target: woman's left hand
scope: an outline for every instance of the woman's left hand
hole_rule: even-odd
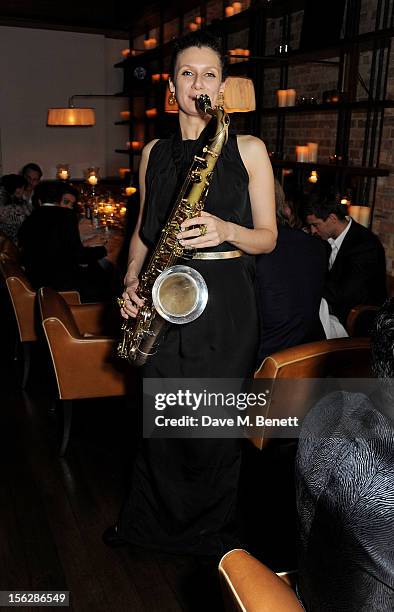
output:
[[[200,216],[187,219],[181,224],[182,231],[176,236],[183,247],[189,248],[204,248],[218,245],[228,240],[229,223],[207,212],[202,211]]]

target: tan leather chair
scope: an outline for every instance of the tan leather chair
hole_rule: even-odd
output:
[[[115,338],[103,334],[105,314],[108,308],[107,304],[91,304],[69,305],[59,293],[49,288],[41,288],[38,293],[42,322],[50,353],[56,378],[59,398],[62,402],[64,418],[63,438],[60,452],[61,456],[65,453],[69,439],[72,414],[72,401],[78,399],[117,396],[124,396],[133,376],[132,369],[119,362],[114,356]]]
[[[22,268],[16,260],[8,259],[4,259],[0,261],[0,270],[7,288],[13,309],[17,325],[19,337],[23,352],[23,373],[22,388],[25,388],[30,370],[31,346],[31,342],[37,341],[37,334],[35,318],[35,308],[36,292],[31,285],[26,276]],[[70,304],[80,304],[80,297],[78,291],[70,291],[61,293]]]
[[[225,554],[219,564],[219,573],[226,612],[299,612],[304,610],[293,589],[295,585],[295,573],[277,575],[251,555],[242,549],[235,549]]]
[[[310,343],[286,349],[265,358],[255,374],[255,379],[267,379],[271,380],[270,399],[265,417],[270,418],[290,416],[304,416],[313,404],[313,384],[308,379],[337,378],[365,378],[371,376],[370,365],[370,342],[368,338],[340,338]],[[260,449],[265,447],[269,439],[269,428],[262,428],[256,436],[256,430],[249,436],[254,445]],[[290,387],[291,383],[276,384],[279,379],[306,380]]]

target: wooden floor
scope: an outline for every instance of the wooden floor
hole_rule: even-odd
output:
[[[132,434],[133,420],[129,415],[134,409],[121,400],[84,401],[75,412],[70,447],[65,458],[60,460],[56,453],[56,415],[51,412],[50,388],[47,373],[41,370],[43,364],[36,360],[32,380],[25,393],[18,388],[18,375],[16,365],[6,360],[1,364],[0,419],[0,590],[70,590],[72,610],[84,612],[139,611],[222,610],[215,566],[207,560],[158,554],[130,548],[110,549],[103,544],[101,538],[103,530],[116,519],[127,486],[134,447]]]
[[[138,437],[137,410],[129,401],[119,399],[85,400],[75,407],[69,448],[64,459],[58,457],[58,416],[53,410],[54,386],[50,367],[42,353],[36,351],[26,392],[20,389],[20,366],[13,360],[14,322],[1,307],[0,332],[2,343],[0,363],[0,590],[70,590],[71,610],[83,612],[133,612],[222,611],[222,601],[218,581],[216,560],[158,554],[130,547],[110,550],[101,540],[103,530],[115,522],[124,496],[128,491],[132,463]],[[266,462],[267,453],[259,454],[249,445],[250,458],[246,452],[245,473],[250,476],[244,480],[241,496],[246,499],[249,515],[242,523],[252,526],[247,547],[275,570],[294,569],[293,547],[294,530],[290,479],[291,466],[281,450]]]

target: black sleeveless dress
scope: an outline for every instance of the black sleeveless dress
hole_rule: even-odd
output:
[[[236,534],[235,515],[240,459],[240,442],[235,439],[156,439],[144,439],[135,464],[131,493],[121,513],[119,524],[119,534],[132,543],[169,552],[219,555],[239,544]],[[245,255],[238,258],[222,260],[193,260],[185,262],[198,270],[207,282],[209,297],[207,307],[199,318],[188,324],[171,326],[164,343],[144,368],[143,377],[200,378],[247,378],[253,375],[258,343],[258,321],[254,288],[254,259]],[[179,133],[167,140],[159,140],[151,150],[146,176],[146,211],[142,232],[143,239],[149,244],[154,245],[170,211],[178,188],[201,141],[181,141]],[[230,137],[217,162],[204,210],[221,218],[249,228],[253,227],[248,188],[248,174],[240,156],[235,135]],[[235,246],[225,243],[209,250],[234,250]]]

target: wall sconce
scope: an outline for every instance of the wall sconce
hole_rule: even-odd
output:
[[[88,127],[95,125],[95,112],[93,108],[79,108],[75,107],[74,102],[75,98],[116,98],[115,94],[78,94],[70,97],[69,99],[67,108],[49,108],[47,116],[47,126],[54,127],[54,126],[69,127]]]
[[[245,77],[228,77],[225,82],[224,99],[224,108],[228,113],[243,112],[250,112],[256,110],[256,103],[254,87],[252,80]]]
[[[70,176],[70,168],[69,164],[57,164],[56,168],[57,170],[56,175],[56,179],[65,181],[69,180]]]

